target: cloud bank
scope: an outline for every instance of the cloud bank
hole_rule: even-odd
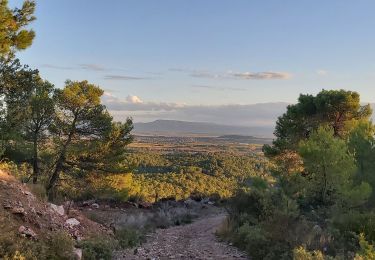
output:
[[[170,69],[170,71],[175,72],[184,72],[188,73],[192,77],[198,78],[219,79],[232,79],[255,80],[286,80],[291,78],[293,74],[286,72],[269,71],[259,72],[236,72],[230,71],[218,73],[207,71],[192,70],[176,69]]]
[[[274,126],[277,118],[286,111],[287,103],[268,103],[244,105],[237,104],[225,105],[189,105],[176,103],[160,102],[147,102],[136,96],[129,96],[124,99],[117,98],[110,94],[106,94],[103,98],[103,102],[108,108],[116,120],[123,120],[127,117],[132,116],[135,122],[147,122],[159,119],[181,120],[185,121],[208,122],[228,125],[249,126]]]

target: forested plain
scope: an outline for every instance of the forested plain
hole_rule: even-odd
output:
[[[374,126],[370,118],[372,114],[370,106],[361,104],[359,93],[345,90],[323,90],[316,95],[301,94],[296,103],[288,106],[285,113],[277,119],[273,144],[263,146],[263,154],[250,153],[176,153],[168,154],[143,150],[131,151],[127,146],[133,141],[131,117],[124,122],[115,122],[107,109],[101,102],[102,88],[85,80],[79,81],[67,80],[64,86],[56,86],[41,77],[38,70],[21,63],[15,54],[31,45],[35,34],[28,26],[34,19],[35,2],[26,0],[20,9],[9,9],[7,0],[0,1],[0,80],[1,110],[0,125],[1,145],[0,150],[1,168],[7,170],[52,202],[67,200],[79,201],[93,199],[100,201],[141,202],[157,202],[161,200],[184,200],[188,198],[210,198],[223,204],[228,213],[228,218],[218,233],[219,237],[246,251],[254,259],[375,259],[375,250],[373,246],[375,239],[375,151]],[[0,256],[9,259],[23,259],[22,247],[7,246],[11,251],[0,250]],[[6,240],[0,235],[0,246]]]

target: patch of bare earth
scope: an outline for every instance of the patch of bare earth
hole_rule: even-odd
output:
[[[149,237],[148,241],[140,247],[135,249],[119,252],[116,255],[115,259],[125,259],[129,260],[134,259],[200,259],[247,259],[246,255],[235,248],[219,241],[215,235],[215,232],[219,227],[226,217],[222,214],[199,219],[191,224],[180,226],[176,226],[166,229],[159,229]]]

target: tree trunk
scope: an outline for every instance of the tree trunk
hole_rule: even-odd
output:
[[[66,150],[65,146],[64,146],[56,163],[56,165],[51,177],[46,188],[47,193],[49,198],[52,199],[52,190],[59,178],[60,172],[62,169],[63,164],[65,161],[65,156]]]
[[[37,133],[34,133],[33,148],[33,183],[36,184],[38,180],[39,174],[38,157],[38,146]]]
[[[66,156],[67,147],[68,147],[72,139],[75,132],[76,123],[77,117],[79,115],[76,114],[71,125],[69,134],[67,139],[61,150],[60,154],[56,162],[54,170],[46,188],[47,194],[51,201],[53,199],[52,196],[53,195],[52,190],[59,178],[59,176],[65,162]]]

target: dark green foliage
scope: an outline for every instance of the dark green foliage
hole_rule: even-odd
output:
[[[26,258],[24,259],[34,259],[47,260],[51,259],[56,260],[69,260],[74,259],[73,248],[74,242],[72,238],[66,233],[62,231],[52,232],[48,237],[44,237],[38,240],[31,240],[28,238],[24,238],[17,235],[11,231],[9,231],[0,235],[0,258],[13,259],[19,259],[12,257],[16,255],[21,256]],[[3,232],[6,228],[2,228]]]
[[[306,233],[300,232],[309,225],[302,220],[298,220],[299,211],[296,202],[288,198],[279,192],[252,190],[248,192],[241,191],[233,198],[229,202],[229,220],[230,232],[226,231],[225,238],[230,240],[237,246],[244,250],[252,257],[256,259],[290,259],[290,254],[296,239],[306,240]]]
[[[256,189],[254,185],[252,190],[238,193],[230,202],[229,223],[223,233],[223,237],[230,240],[248,252],[250,256],[256,259],[343,259],[374,259],[374,249],[372,244],[375,240],[374,229],[375,220],[373,211],[374,195],[370,196],[375,187],[374,174],[375,167],[374,126],[368,119],[371,113],[369,106],[361,106],[358,93],[341,90],[339,91],[322,91],[317,96],[301,95],[298,104],[289,106],[287,112],[278,120],[275,132],[277,137],[272,146],[266,146],[265,151],[274,164],[273,173],[277,179],[276,188]]]
[[[57,91],[55,96],[56,102],[56,113],[51,130],[56,147],[57,153],[51,176],[47,185],[47,192],[50,192],[58,180],[62,170],[71,168],[80,169],[84,171],[101,170],[105,171],[106,167],[102,165],[107,161],[108,154],[113,155],[123,149],[131,141],[130,132],[132,129],[132,122],[129,120],[123,124],[112,122],[112,118],[109,114],[104,105],[101,104],[100,98],[104,92],[99,87],[84,81],[67,81],[64,89]],[[116,157],[114,155],[113,163]]]
[[[343,203],[347,206],[358,206],[364,203],[371,192],[371,187],[366,183],[362,183],[358,186],[354,186],[355,162],[353,156],[349,154],[347,145],[344,140],[334,137],[333,130],[320,127],[317,131],[313,132],[307,141],[301,142],[299,152],[303,159],[305,168],[305,174],[308,181],[305,186],[308,198],[313,200],[309,202],[313,205],[332,205],[336,203]]]
[[[72,238],[66,233],[62,231],[58,231],[53,234],[47,244],[48,249],[47,250],[47,254],[46,258],[48,259],[55,260],[67,260],[74,259],[75,257],[73,252],[74,246],[74,242]]]
[[[285,150],[296,150],[300,141],[309,137],[312,132],[322,126],[326,125],[332,128],[334,136],[345,137],[351,129],[354,122],[364,120],[368,120],[372,113],[372,111],[369,105],[361,106],[360,101],[359,94],[356,92],[341,90],[323,90],[316,96],[301,94],[297,104],[287,106],[287,112],[278,118],[274,134],[277,137],[272,146],[265,146],[264,150],[267,155],[272,156],[279,154]]]
[[[123,248],[131,248],[137,246],[143,239],[142,234],[143,233],[138,230],[134,228],[125,228],[117,230],[116,229],[115,236],[115,237],[118,242],[120,247]]]
[[[90,238],[81,242],[80,245],[83,250],[83,259],[88,260],[98,260],[96,259],[111,260],[112,258],[112,253],[116,246],[115,240],[104,237],[94,236]]]

